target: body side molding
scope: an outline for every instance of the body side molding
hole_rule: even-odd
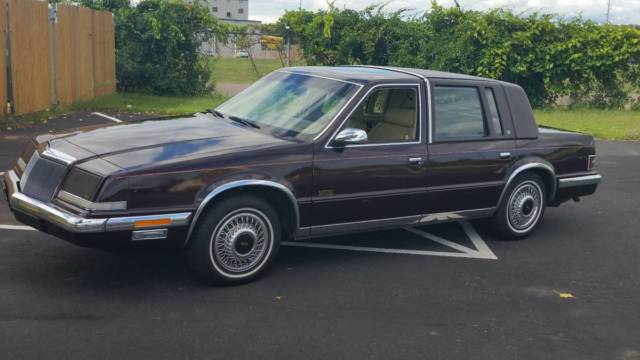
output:
[[[229,182],[218,186],[208,193],[199,205],[192,219],[184,244],[186,246],[194,229],[198,219],[211,200],[229,190],[245,187],[269,187],[274,188],[285,193],[293,205],[295,217],[295,232],[300,228],[300,218],[297,200],[291,190],[282,184],[274,181],[266,180],[252,179],[250,180],[238,180]]]

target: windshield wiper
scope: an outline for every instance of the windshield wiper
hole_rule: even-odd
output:
[[[252,127],[258,129],[262,128],[257,124],[256,123],[249,120],[234,116],[233,115],[228,117],[230,120],[243,124],[243,125]]]
[[[214,109],[213,109],[210,108],[205,110],[206,113],[210,113],[217,117],[222,118],[224,118],[224,115],[220,112]]]

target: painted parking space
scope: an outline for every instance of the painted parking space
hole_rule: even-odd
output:
[[[283,242],[283,245],[296,247],[337,250],[368,252],[391,254],[452,257],[496,260],[498,259],[472,225],[464,220],[456,223],[418,227],[407,227],[399,229],[370,233],[347,235],[316,239],[309,241]]]
[[[558,208],[548,208],[542,225],[530,239],[512,242],[498,241],[476,228],[480,239],[500,261],[486,261],[472,251],[484,252],[482,244],[466,233],[462,222],[316,239],[284,247],[272,270],[257,282],[235,287],[214,288],[193,279],[178,253],[150,250],[117,253],[81,248],[19,225],[0,198],[0,231],[0,281],[3,291],[0,302],[0,347],[7,358],[38,358],[37,354],[59,352],[70,358],[84,359],[87,353],[108,354],[121,358],[208,358],[212,357],[305,358],[425,358],[550,359],[636,359],[640,353],[637,305],[640,301],[640,272],[637,216],[640,143],[598,142],[599,168],[606,177],[599,192],[579,204],[568,203]],[[19,140],[0,139],[0,162],[2,171],[14,164]],[[126,117],[110,114],[126,121]]]
[[[282,242],[283,246],[299,247],[304,248],[367,252],[402,255],[435,256],[494,260],[498,259],[472,225],[464,220],[456,223],[418,227],[408,227],[378,232],[338,236],[322,238],[311,241],[288,241]],[[12,224],[0,224],[0,230],[21,231],[36,231],[36,229],[28,226]]]

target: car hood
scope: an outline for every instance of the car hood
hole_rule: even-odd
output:
[[[186,157],[205,154],[215,154],[236,152],[245,149],[258,150],[288,143],[288,142],[232,122],[228,120],[217,118],[207,114],[197,114],[192,117],[167,120],[156,120],[137,123],[121,124],[105,127],[84,129],[71,133],[62,134],[55,138],[49,140],[51,147],[71,155],[80,162],[92,158],[99,157],[121,168],[128,168],[160,163]]]

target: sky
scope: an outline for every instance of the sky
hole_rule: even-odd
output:
[[[459,0],[460,5],[467,9],[483,10],[500,7],[509,8],[518,13],[525,12],[557,13],[569,17],[579,16],[599,22],[606,22],[607,0],[463,0]],[[300,0],[249,0],[249,16],[251,20],[259,20],[265,22],[274,22],[287,10],[297,9],[300,5]],[[611,0],[610,22],[618,24],[640,24],[640,0]],[[417,13],[422,13],[430,6],[431,0],[387,0],[389,10],[406,9],[411,9]],[[339,8],[362,9],[370,5],[385,2],[384,0],[336,0],[335,6]],[[326,5],[326,0],[302,0],[302,7],[309,10],[325,9]],[[437,0],[439,4],[448,7],[454,4],[454,0]]]

